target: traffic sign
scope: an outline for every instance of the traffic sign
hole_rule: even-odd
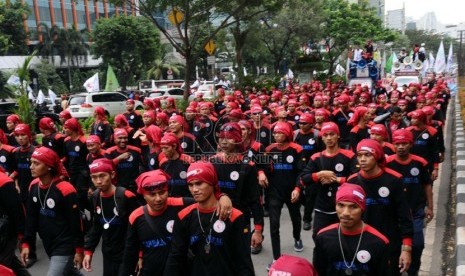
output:
[[[216,48],[216,45],[213,40],[209,40],[207,44],[206,44],[204,48],[209,55],[212,55],[214,52]]]
[[[167,72],[168,75],[172,75],[173,73],[174,72],[170,69],[168,69]]]
[[[215,56],[208,56],[207,59],[207,65],[211,65],[215,64],[216,58],[215,60]]]
[[[174,25],[178,25],[183,22],[184,16],[183,12],[178,10],[177,8],[173,8],[173,10],[169,12],[168,17],[169,21]]]

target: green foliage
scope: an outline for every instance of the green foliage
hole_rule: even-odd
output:
[[[163,58],[164,59],[158,59],[154,62],[152,67],[148,69],[146,77],[146,79],[151,79],[162,80],[166,78],[167,78],[167,71],[170,70],[174,73],[173,74],[174,79],[179,79],[179,78],[181,74],[181,70],[185,67],[181,64],[179,64],[167,62],[167,59]]]
[[[96,57],[102,57],[105,64],[110,64],[114,69],[122,89],[125,90],[129,79],[140,79],[141,74],[152,61],[160,57],[161,51],[159,35],[152,25],[147,19],[140,17],[128,17],[122,16],[98,20],[94,30],[91,35],[94,42],[92,49],[93,53]]]
[[[68,90],[66,86],[56,71],[56,68],[46,60],[42,60],[42,62],[36,66],[34,70],[35,70],[38,76],[38,81],[40,89],[46,94],[49,88],[56,93],[62,94]]]
[[[441,40],[443,41],[445,49],[447,55],[448,48],[451,43],[455,44],[453,45],[454,49],[458,49],[458,42],[453,38],[448,36],[444,36],[444,34],[440,33],[434,33],[429,31],[421,30],[406,30],[405,35],[408,39],[410,43],[406,44],[398,45],[400,44],[394,44],[393,46],[400,50],[403,46],[406,48],[408,53],[412,49],[414,44],[418,44],[425,43],[425,47],[428,54],[431,50],[435,55],[439,47]]]
[[[79,119],[80,125],[81,123],[82,128],[85,133],[89,133],[90,132],[90,128],[92,124],[93,124],[95,120],[93,116],[91,116],[84,119]]]
[[[343,52],[353,43],[358,43],[363,45],[368,40],[389,42],[395,40],[397,36],[397,32],[386,29],[382,26],[382,22],[374,10],[368,7],[366,2],[362,2],[358,4],[349,5],[348,1],[330,0],[324,1],[322,19],[319,30],[323,37],[326,36],[326,45],[329,50],[328,55],[329,58],[324,60],[329,66],[329,73],[332,74],[334,67],[336,61]]]
[[[24,123],[29,125],[32,131],[34,131],[35,125],[34,114],[34,110],[32,105],[28,98],[28,94],[26,86],[29,82],[29,68],[31,60],[37,54],[36,50],[33,54],[27,57],[21,67],[17,69],[16,73],[20,79],[20,84],[18,88],[19,95],[16,100],[18,107],[15,113],[18,114]]]
[[[23,24],[23,16],[29,14],[30,12],[27,4],[23,4],[19,1],[11,2],[13,1],[0,1],[0,41],[0,45],[5,45],[0,47],[5,50],[1,52],[1,54],[12,55],[22,55],[27,54],[27,35],[24,29]],[[6,42],[2,37],[7,39],[6,44],[2,44]]]

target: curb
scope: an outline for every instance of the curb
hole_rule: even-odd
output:
[[[456,156],[456,232],[456,276],[465,276],[465,137],[463,123],[461,116],[461,112],[460,101],[457,92],[455,102],[455,126]]]

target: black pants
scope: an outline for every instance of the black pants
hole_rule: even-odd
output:
[[[313,212],[317,194],[317,185],[312,185],[305,187],[305,195],[303,203],[304,207],[304,211],[303,220],[305,222],[311,223],[312,219],[312,214]]]
[[[112,276],[117,275],[119,274],[119,270],[121,265],[121,261],[115,261],[105,257],[104,255],[103,260],[103,276]]]
[[[273,254],[273,259],[276,260],[281,256],[280,243],[280,221],[281,211],[284,204],[288,207],[289,213],[291,220],[293,228],[293,236],[295,240],[300,240],[301,227],[302,221],[301,223],[300,203],[292,203],[288,200],[284,201],[274,196],[270,196],[269,203],[270,232]]]

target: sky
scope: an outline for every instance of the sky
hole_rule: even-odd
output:
[[[465,15],[464,11],[465,1],[463,0],[385,0],[385,11],[399,9],[403,8],[403,3],[405,3],[405,7],[406,17],[413,17],[413,19],[417,20],[425,14],[429,12],[435,12],[436,17],[439,22],[444,25],[457,24],[465,21]]]

